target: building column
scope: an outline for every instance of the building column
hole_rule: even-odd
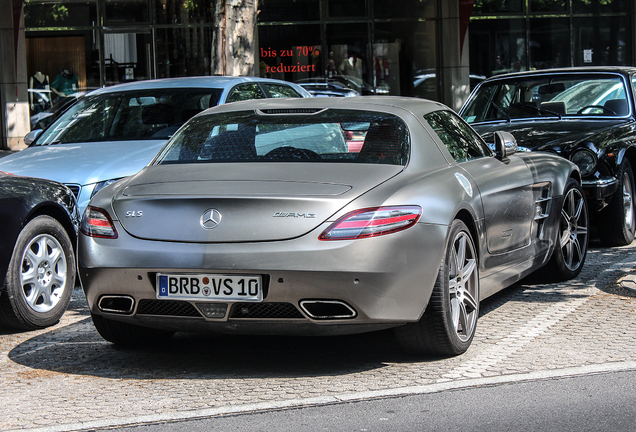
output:
[[[470,93],[468,40],[467,33],[468,24],[474,0],[438,0],[438,22],[439,26],[438,33],[439,40],[438,47],[438,63],[439,67],[442,102],[457,112]]]
[[[0,148],[16,150],[24,147],[24,137],[30,130],[28,99],[28,79],[26,69],[25,31],[24,27],[23,6],[23,0],[1,0],[0,5],[0,57],[2,61],[0,67],[0,114],[2,129],[2,140],[0,144]]]

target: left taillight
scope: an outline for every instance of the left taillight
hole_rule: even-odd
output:
[[[416,224],[422,214],[422,209],[418,206],[392,206],[388,207],[381,207],[361,209],[349,213],[339,219],[330,226],[319,236],[319,240],[348,240],[372,237],[388,234],[404,230]]]
[[[90,237],[115,239],[118,237],[118,233],[108,212],[100,208],[88,206],[85,211],[84,215],[81,222],[80,229],[83,234]]]

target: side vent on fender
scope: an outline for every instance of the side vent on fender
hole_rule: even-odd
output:
[[[552,184],[548,182],[534,185],[534,193],[536,213],[534,218],[535,228],[536,229],[534,237],[539,240],[544,240],[544,225],[550,213],[550,209],[552,201]]]

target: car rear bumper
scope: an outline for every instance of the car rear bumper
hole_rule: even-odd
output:
[[[297,239],[280,242],[208,244],[159,242],[134,239],[118,226],[120,237],[114,240],[90,238],[80,234],[78,259],[80,278],[91,312],[111,319],[175,331],[200,331],[272,334],[337,334],[354,333],[389,327],[418,320],[425,309],[437,276],[445,243],[447,226],[419,224],[405,231],[373,238],[350,241],[320,241],[316,238],[322,229]],[[261,302],[247,302],[200,299],[175,300],[157,299],[156,273],[179,274],[261,275],[264,297]],[[206,317],[206,308],[211,304],[225,311],[222,316]]]

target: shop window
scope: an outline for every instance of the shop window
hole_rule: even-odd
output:
[[[305,25],[300,24],[292,26],[282,25],[258,26],[259,36],[259,76],[280,79],[292,82],[309,82],[325,76],[322,60],[322,47],[320,43],[320,26],[311,24]]]
[[[166,29],[160,28],[156,30],[156,54],[157,78],[207,75],[211,75],[211,62],[210,58],[212,35],[212,29],[208,27],[190,27],[186,28],[170,28]]]
[[[374,32],[372,83],[377,94],[383,94],[413,96],[435,100],[439,100],[437,89],[437,81],[435,71],[436,64],[435,21],[418,22],[376,23]]]
[[[473,8],[473,15],[477,15],[501,13],[519,13],[523,11],[523,5],[526,0],[475,0]]]
[[[369,29],[367,24],[344,24],[328,24],[326,37],[329,51],[329,59],[327,69],[327,78],[339,81],[339,82],[363,95],[374,94],[373,77],[374,66],[372,49],[369,39]]]
[[[367,0],[328,0],[328,16],[332,18],[361,17],[368,16],[367,7]]]
[[[521,71],[527,68],[526,50],[525,19],[501,19],[489,20],[475,20],[470,22],[469,32],[470,60],[470,73],[479,76],[490,76],[503,73]]]
[[[156,18],[157,24],[179,24],[202,23],[212,23],[214,19],[214,6],[216,2],[208,0],[154,0],[156,13]]]
[[[629,16],[617,16],[615,17],[597,17],[573,18],[573,26],[575,35],[574,58],[574,66],[619,65],[632,65],[631,46],[632,35],[631,30],[631,21]]]
[[[307,21],[316,21],[320,19],[320,9],[319,0],[260,0],[258,6],[258,16],[259,22],[284,22]]]
[[[529,58],[529,64],[532,69],[547,69],[559,67],[566,67],[570,65],[569,55],[570,51],[569,22],[568,18],[537,18],[530,21]]]
[[[628,0],[572,0],[572,7],[573,13],[594,13],[592,14],[601,13],[619,13],[627,15],[631,13],[632,6],[632,2]]]
[[[393,0],[391,1],[375,1],[373,6],[375,19],[406,18],[411,18],[415,17],[420,18],[435,18],[435,10],[436,0]]]
[[[149,22],[149,15],[148,0],[105,0],[105,21],[107,24],[118,23],[130,23]]]
[[[567,9],[566,0],[530,0],[530,12],[565,12]]]
[[[116,34],[104,34],[104,48],[103,48],[105,72],[105,84],[108,85],[131,81],[149,79],[152,77],[151,68],[152,61],[151,52],[151,47],[152,41],[150,33],[116,33]]]
[[[24,5],[24,20],[26,28],[51,27],[71,27],[90,26],[95,25],[96,19],[96,3],[87,1],[78,2],[69,0],[62,0],[54,2],[37,0],[25,0]]]

